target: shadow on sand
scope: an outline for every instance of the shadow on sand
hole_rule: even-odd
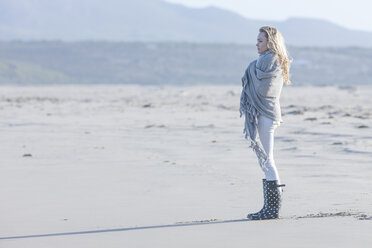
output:
[[[215,224],[221,224],[243,222],[250,222],[251,220],[245,218],[243,219],[239,219],[223,220],[215,219],[205,220],[186,222],[179,222],[174,224],[158,225],[146,226],[132,227],[122,228],[108,229],[94,230],[71,232],[57,233],[28,235],[18,236],[0,237],[0,240],[20,239],[33,238],[49,237],[58,236],[66,236],[88,234],[119,232],[141,230],[149,229],[172,228],[190,226],[208,225]],[[287,219],[297,220],[304,219],[322,218],[349,217],[353,217],[359,220],[372,220],[372,216],[364,213],[358,212],[353,212],[345,211],[347,212],[326,213],[322,212],[300,216],[281,217],[280,219],[276,219],[274,220]]]
[[[181,222],[173,224],[160,225],[146,226],[133,227],[123,228],[110,229],[94,230],[71,232],[58,233],[42,234],[28,235],[18,236],[0,237],[0,240],[18,239],[35,238],[47,237],[62,236],[89,234],[116,232],[132,231],[139,230],[151,229],[170,228],[189,226],[207,225],[216,224],[232,223],[239,222],[251,221],[247,219],[224,220],[211,219],[213,220],[207,220],[187,222]]]

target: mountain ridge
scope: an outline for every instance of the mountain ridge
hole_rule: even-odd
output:
[[[141,41],[145,42],[160,41],[210,43],[222,43],[255,44],[258,28],[263,25],[269,25],[276,26],[283,34],[288,44],[298,46],[335,46],[342,47],[351,46],[372,47],[372,32],[351,30],[325,20],[295,17],[282,21],[275,21],[248,19],[234,12],[214,7],[192,8],[159,0],[105,0],[56,0],[52,1],[40,0],[1,0],[0,5],[0,40],[6,41],[17,40],[31,41],[38,40],[84,41],[88,40],[103,41]]]

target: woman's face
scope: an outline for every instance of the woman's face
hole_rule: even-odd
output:
[[[257,38],[257,44],[256,44],[258,51],[259,54],[262,54],[268,50],[267,42],[268,44],[268,42],[264,32],[260,32]]]

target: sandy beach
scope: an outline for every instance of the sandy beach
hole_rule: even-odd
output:
[[[240,86],[114,86],[96,86],[0,87],[0,196],[0,248],[30,247],[227,247],[370,247],[372,239],[372,86],[339,87],[284,87],[281,100],[284,123],[277,129],[275,140],[275,159],[282,180],[285,184],[281,219],[262,221],[243,221],[248,213],[259,210],[262,205],[262,173],[258,165],[256,156],[243,136],[243,118],[239,117]],[[58,236],[20,238],[24,235],[62,234]],[[236,222],[217,223],[224,220],[236,220]],[[98,232],[77,234],[86,231]],[[181,226],[186,223],[194,225]]]

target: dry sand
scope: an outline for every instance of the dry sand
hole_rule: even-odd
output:
[[[262,205],[261,173],[256,159],[242,133],[243,121],[238,114],[240,87],[229,86],[157,87],[123,86],[4,87],[0,87],[0,196],[0,238],[29,235],[108,230],[104,233],[8,239],[0,239],[0,248],[26,247],[250,247],[370,247],[372,242],[372,87],[339,88],[335,87],[285,87],[281,99],[284,123],[276,131],[275,157],[282,181],[286,184],[281,219],[264,221],[244,221],[201,225],[181,226],[141,229],[145,226],[163,225],[206,220],[243,220],[248,212],[259,210]],[[137,226],[140,229],[114,232],[107,229],[119,229]]]

